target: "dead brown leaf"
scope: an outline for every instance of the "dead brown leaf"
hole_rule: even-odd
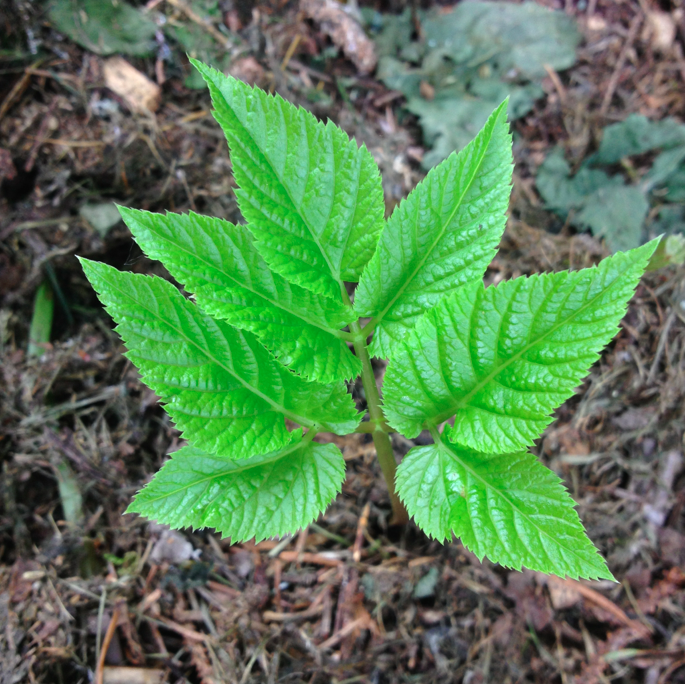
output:
[[[342,49],[344,53],[355,65],[361,74],[367,74],[373,71],[377,63],[377,57],[373,41],[369,39],[356,19],[346,12],[344,6],[334,0],[302,0],[301,9],[306,15],[320,25],[321,30],[329,36],[335,45]]]

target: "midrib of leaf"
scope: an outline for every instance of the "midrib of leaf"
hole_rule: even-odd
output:
[[[616,278],[607,288],[601,291],[570,316],[561,321],[533,341],[530,342],[518,352],[495,368],[484,378],[476,383],[472,389],[449,409],[438,415],[434,420],[424,422],[424,426],[431,424],[438,424],[451,417],[456,411],[467,407],[468,403],[471,398],[505,369],[515,361],[519,360],[523,355],[533,347],[543,341],[550,335],[555,332],[561,327],[571,321],[593,304],[598,299],[610,291],[620,279]],[[469,352],[472,346],[469,343]]]
[[[484,150],[479,159],[477,165],[472,173],[467,186],[461,194],[459,200],[456,204],[454,209],[449,216],[443,223],[437,236],[410,276],[400,287],[395,295],[382,311],[376,317],[372,318],[371,323],[374,327],[380,323],[389,310],[406,289],[416,276],[430,256],[443,235],[447,227],[458,211],[461,208],[464,197],[470,189],[477,174],[481,167],[489,147],[492,136],[492,131],[487,144],[484,146]],[[418,226],[418,218],[415,221],[415,231]],[[444,188],[441,192],[444,201]]]
[[[432,430],[433,437],[440,449],[450,456],[453,460],[463,467],[471,476],[482,484],[484,488],[489,489],[495,492],[510,505],[512,509],[516,512],[538,531],[540,535],[551,540],[571,555],[575,557],[581,564],[585,564],[586,561],[576,553],[573,547],[568,547],[561,543],[557,537],[553,537],[538,526],[538,524],[531,519],[529,515],[520,510],[506,495],[504,492],[489,483],[478,473],[444,444],[437,430]],[[550,562],[553,562],[547,554],[544,543],[542,546]],[[496,528],[495,531],[500,540],[499,533]],[[503,545],[506,549],[506,545],[502,542]]]
[[[276,170],[267,156],[260,148],[253,135],[236,115],[236,118],[247,135],[252,141],[259,152],[277,179],[290,200],[293,207],[304,223],[326,262],[330,270],[332,275],[342,290],[345,287],[339,277],[339,273],[334,269],[330,261],[317,236],[292,196],[291,192],[283,181],[282,177]],[[305,136],[307,140],[307,175],[309,175],[310,165],[310,146],[305,123]],[[288,133],[280,138],[284,141],[285,147],[285,156],[287,159],[288,139]],[[279,109],[281,116],[282,125],[284,125],[284,116],[279,102]],[[257,99],[263,115],[264,113],[261,101]],[[333,165],[335,178],[335,162]],[[227,103],[228,109],[232,109]]]
[[[325,332],[329,332],[340,339],[345,339],[340,330],[330,328],[310,319],[305,316],[290,309],[250,287],[242,283],[222,268],[218,268],[197,254],[193,253],[189,249],[180,246],[165,236],[155,233],[157,239],[165,241],[179,250],[199,259],[203,263],[210,268],[220,272],[237,285],[247,290],[253,294],[264,299],[274,306]]]
[[[169,322],[153,311],[138,302],[135,302],[137,306],[143,309],[149,313],[159,321],[168,326],[181,335],[185,341],[199,350],[217,365],[238,381],[245,388],[256,395],[261,398],[277,410],[299,424],[310,428],[315,425],[311,421],[288,410],[271,399],[256,388],[252,386],[241,378],[233,371],[218,360],[206,349],[201,346],[188,337],[182,328],[177,328]],[[115,284],[111,284],[112,289],[118,290],[122,294],[129,299],[133,299],[127,293]]]
[[[195,481],[189,484],[181,486],[177,489],[154,498],[146,499],[145,504],[151,504],[175,495],[187,489],[191,486],[196,486],[222,477],[229,474],[236,474],[242,472],[278,461],[302,447],[306,447],[316,434],[315,430],[309,430],[302,439],[302,440],[282,450],[275,453],[272,457],[253,462],[243,461],[241,465],[224,469],[218,472]],[[220,457],[209,454],[208,455],[218,460]],[[307,436],[311,434],[311,438]]]

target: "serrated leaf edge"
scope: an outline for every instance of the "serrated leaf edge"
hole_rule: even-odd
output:
[[[456,202],[453,210],[444,221],[437,235],[423,257],[398,291],[382,311],[372,317],[371,324],[375,327],[383,320],[385,316],[413,280],[424,265],[443,236],[447,227],[461,207],[465,196],[472,186],[489,148],[489,143],[483,147],[482,154],[474,167],[471,178],[465,187],[458,202]],[[491,115],[491,119],[495,119],[490,130],[490,140],[495,127],[503,111],[505,118],[509,100],[508,96]],[[408,201],[410,197],[406,197],[395,209],[393,213],[400,209],[401,204]],[[451,156],[456,157],[459,153],[455,151],[445,160],[441,164],[446,163]],[[391,215],[388,223],[393,219]],[[427,182],[424,178],[422,183]]]
[[[619,274],[609,286],[583,304],[581,308],[575,310],[570,317],[564,319],[500,364],[483,379],[478,381],[474,387],[454,404],[454,408],[440,414],[426,423],[440,424],[455,414],[459,409],[467,407],[470,399],[496,377],[512,363],[519,360],[523,354],[544,340],[563,326],[573,321],[575,317],[587,309],[599,298],[607,294],[617,284],[623,283],[623,278]],[[498,288],[517,287],[519,282],[548,278],[558,278],[560,285],[570,274],[598,270],[598,264],[581,271],[570,271],[566,270],[552,273],[536,274],[529,276],[523,276],[500,283],[491,287]],[[633,251],[642,251],[641,259],[634,262],[628,266],[638,266],[641,260],[646,264],[658,243],[658,238]],[[481,283],[477,291],[479,302],[487,290]],[[553,287],[546,296],[545,301],[557,290]],[[458,443],[451,438],[451,427],[447,431],[447,435],[451,442]],[[437,306],[447,306],[449,298],[442,302]],[[407,352],[411,358],[411,350],[406,348]],[[478,310],[478,303],[474,307],[474,312]],[[459,296],[457,291],[452,297]],[[623,310],[627,310],[627,301]],[[430,311],[423,315],[430,316]],[[570,290],[569,297],[574,292]],[[418,323],[415,331],[419,330]],[[463,446],[470,448],[469,444]],[[551,423],[551,413],[549,417]]]
[[[494,491],[503,499],[525,520],[542,535],[553,540],[550,534],[543,530],[523,512],[500,490],[493,486],[484,479],[464,461],[457,456],[452,449],[445,445],[438,432],[434,428],[431,432],[436,446],[450,457],[462,467],[475,479],[481,483],[484,488]],[[598,557],[606,568],[607,576],[587,577],[589,579],[608,579],[617,581],[609,570],[605,560],[597,553]],[[567,501],[573,504],[574,510],[577,505],[568,492],[561,479],[553,473],[564,490]],[[579,559],[580,564],[584,563],[573,550],[569,549],[554,538],[554,542],[570,555]],[[479,554],[475,549],[469,549],[477,556],[480,562],[486,557],[485,553]],[[429,533],[428,535],[443,544],[447,540],[447,536],[441,539]],[[580,530],[587,537],[584,527],[579,517]],[[398,490],[399,495],[406,507],[407,502]],[[552,572],[548,574],[557,574]]]
[[[328,255],[321,245],[319,237],[310,225],[307,219],[299,210],[295,209],[300,217],[318,248],[329,269],[331,277],[337,282],[341,290],[341,297],[347,293],[340,273],[333,268]],[[277,93],[273,94],[267,92],[267,96],[279,102],[295,107],[302,116],[310,116],[314,124],[325,129],[336,126],[330,120],[326,123],[319,121],[306,109],[288,102]],[[200,73],[203,77],[207,81],[212,72],[225,77],[222,73],[191,57],[190,62]],[[283,188],[294,208],[298,205],[293,198],[290,191],[267,157],[262,153],[264,159]],[[246,128],[242,126],[246,134],[259,150],[258,142]],[[325,290],[321,294],[335,300],[335,298],[328,295]],[[218,87],[213,81],[212,86],[221,94]],[[247,85],[254,92],[258,88]],[[230,105],[226,104],[227,108],[231,109]]]
[[[315,430],[308,431],[302,439],[301,429],[292,433],[293,439],[290,445],[271,453],[238,462],[227,460],[227,463],[234,463],[235,467],[220,470],[209,476],[180,487],[172,492],[168,492],[153,499],[149,499],[139,504],[135,498],[127,508],[124,514],[137,514],[149,520],[161,520],[153,511],[148,512],[143,509],[167,498],[175,496],[192,486],[202,485],[215,479],[257,468],[282,460],[295,451],[308,448],[316,434]],[[267,538],[278,538],[298,530],[283,528],[269,535],[259,534],[248,534],[230,535],[206,522],[207,512],[199,525],[176,523],[170,524],[171,529],[180,529],[189,528],[193,530],[212,528],[220,532],[223,538],[230,536],[232,541],[237,542],[246,541],[252,538],[257,542]],[[342,476],[339,483],[334,486],[333,495],[327,505],[320,509],[317,504],[317,512],[314,519],[324,511],[342,490],[346,465],[340,451],[336,446],[336,450],[342,462]],[[146,490],[154,481],[161,470],[148,483],[137,492],[136,496]],[[214,498],[204,504],[206,510],[223,491],[219,491]],[[335,444],[317,444],[313,446],[327,447]],[[184,448],[170,454],[170,461],[178,451]],[[216,460],[222,460],[215,456],[207,454]],[[283,498],[289,496],[290,490]],[[267,522],[263,527],[269,527]],[[272,515],[276,515],[275,509]]]
[[[257,389],[253,387],[242,378],[233,370],[220,362],[209,352],[187,336],[183,330],[177,328],[157,314],[149,309],[145,308],[145,311],[153,317],[167,325],[181,335],[186,342],[200,351],[209,359],[219,367],[233,377],[246,389],[263,400],[278,412],[302,426],[310,428],[325,428],[326,426],[317,424],[312,421],[289,410],[279,404]],[[280,363],[272,353],[262,345],[265,350],[274,360],[284,372],[291,373],[293,377],[298,377],[304,382],[308,382],[303,378],[293,373]],[[90,265],[99,263],[80,257],[78,257],[83,266],[84,272]],[[110,282],[109,286],[116,290],[129,299],[130,295],[120,288]],[[155,276],[142,275],[143,278],[155,279]],[[216,325],[216,320],[210,318]],[[135,303],[140,307],[141,303]],[[248,333],[240,331],[244,335]],[[191,302],[191,306],[196,306]]]
[[[297,450],[307,446],[315,435],[315,431],[311,431],[312,436],[308,438],[309,432],[301,439],[294,441],[302,430],[298,430],[292,433],[291,443],[282,449],[267,454],[239,460],[225,459],[227,464],[232,465],[224,470],[215,473],[200,480],[194,481],[193,485],[201,484],[232,473],[238,473],[278,461]],[[188,485],[184,485],[173,491],[152,499],[145,500],[145,504],[153,504],[188,489]],[[125,514],[132,513],[148,516],[133,508],[137,503],[135,499],[126,509]],[[218,461],[221,457],[214,454],[207,454]],[[153,480],[152,480],[137,492],[142,492]]]
[[[253,289],[248,284],[237,279],[230,273],[205,260],[200,254],[193,254],[193,256],[199,259],[208,267],[221,273],[240,287],[248,291],[252,294],[263,299],[273,306],[291,315],[301,319],[308,324],[318,328],[323,331],[332,334],[340,339],[346,339],[339,329],[327,327],[316,321],[305,317],[302,312],[292,310],[285,307],[280,303]],[[142,213],[154,217],[155,213],[141,210],[133,210],[129,208],[117,205],[122,217],[135,237],[135,234],[126,221],[126,216],[132,213]],[[160,241],[164,241],[183,252],[190,253],[188,249],[182,247],[167,238],[156,233],[154,238]],[[187,215],[194,217],[205,218],[215,218],[213,217],[206,217],[190,210]],[[290,288],[298,288],[305,289],[300,286],[287,281]],[[347,308],[341,306],[341,313]],[[282,275],[274,274],[285,280]],[[313,295],[311,291],[307,290],[308,294]],[[226,221],[230,225],[234,225],[227,221]],[[349,319],[345,322],[349,324]]]

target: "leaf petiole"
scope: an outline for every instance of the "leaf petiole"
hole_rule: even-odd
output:
[[[393,434],[397,432],[389,427],[384,423],[383,425],[379,425],[374,421],[370,420],[361,423],[355,430],[354,432],[358,434],[372,434],[377,431],[381,431],[389,434]]]

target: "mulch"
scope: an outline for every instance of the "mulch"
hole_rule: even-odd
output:
[[[48,56],[0,60],[0,365],[0,684],[35,682],[349,683],[442,682],[685,683],[685,270],[673,266],[645,275],[616,338],[538,444],[537,454],[566,481],[590,536],[607,559],[618,582],[582,582],[508,570],[476,558],[457,542],[443,546],[428,539],[411,524],[401,530],[388,525],[389,503],[368,436],[335,437],[349,466],[342,494],[318,522],[290,539],[232,545],[210,531],[172,531],[123,513],[132,496],[179,445],[178,433],[122,353],[123,348],[81,272],[75,253],[135,271],[167,275],[136,249],[122,223],[103,236],[77,213],[82,203],[111,200],[150,210],[196,211],[238,220],[227,148],[209,113],[207,93],[184,89],[181,71],[166,74],[160,110],[152,117],[132,113],[102,85],[102,59],[54,36],[39,8],[18,2],[0,12],[2,23],[42,36]],[[531,178],[550,147],[561,143],[578,162],[593,150],[603,126],[636,111],[654,118],[685,116],[682,26],[670,53],[656,50],[644,16],[651,4],[608,0],[556,3],[577,16],[586,38],[574,69],[545,79],[546,98],[515,126],[517,167],[510,220],[499,253],[485,277],[488,283],[535,272],[590,266],[608,254],[602,242],[563,226],[542,207]],[[303,103],[308,79],[329,97],[311,106],[319,116],[330,116],[368,146],[382,169],[388,211],[420,180],[421,141],[415,123],[401,112],[401,101],[370,76],[359,76],[342,55],[312,65],[329,40],[291,4],[261,4],[253,22],[239,28],[252,50],[251,74],[295,102]],[[34,292],[45,276],[59,287],[52,340],[38,358],[25,354]],[[74,525],[66,520],[60,485],[66,467],[81,493],[84,518]],[[129,61],[154,81],[159,75],[154,59]],[[398,457],[419,442],[393,436]],[[341,97],[340,76],[351,80],[354,99]],[[682,22],[679,4],[661,4]],[[117,106],[92,107],[107,99]]]

